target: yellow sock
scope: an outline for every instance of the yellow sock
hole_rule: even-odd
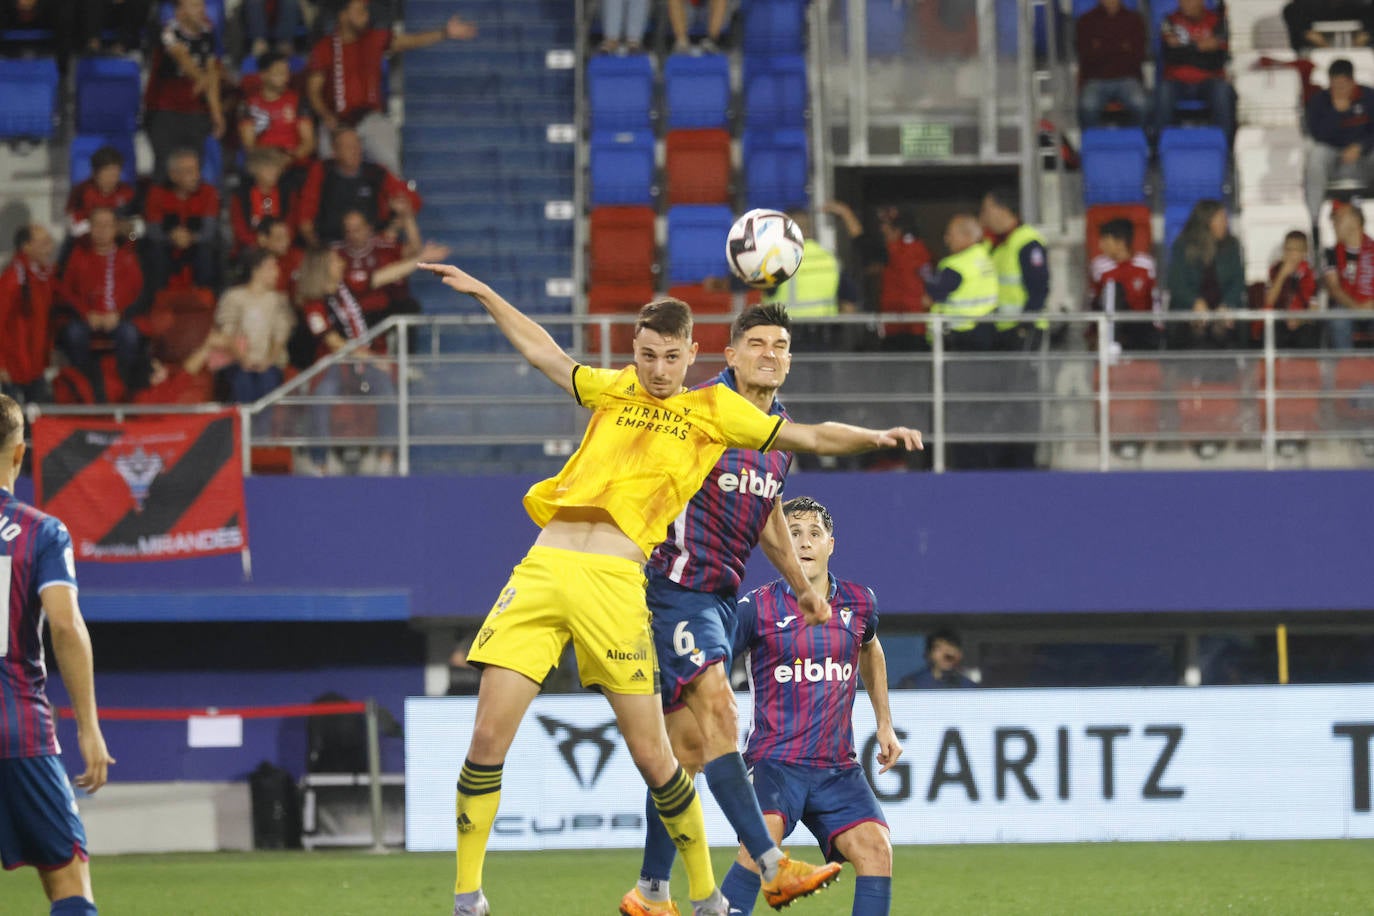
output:
[[[657,788],[651,788],[651,794],[656,808],[673,842],[681,854],[689,881],[689,897],[695,901],[709,898],[716,887],[706,834],[703,810],[691,779],[680,766],[666,784]]]
[[[499,804],[502,765],[481,765],[465,761],[458,783],[457,800],[457,875],[454,894],[468,893],[480,889],[487,845]]]

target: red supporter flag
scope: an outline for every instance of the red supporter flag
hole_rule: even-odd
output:
[[[39,417],[33,428],[36,503],[68,525],[78,560],[114,562],[163,560],[208,556],[245,551],[248,545],[240,448],[239,416],[234,410],[216,413],[132,419],[124,423],[82,418]]]

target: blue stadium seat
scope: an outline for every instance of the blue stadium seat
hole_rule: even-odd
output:
[[[224,172],[223,155],[223,149],[219,140],[212,135],[206,139],[205,147],[202,152],[201,163],[202,180],[206,183],[215,186],[219,185]]]
[[[809,166],[806,131],[802,129],[761,130],[746,129],[742,140],[745,201],[748,208],[764,207],[783,210],[806,206],[808,201]]]
[[[800,128],[805,126],[807,102],[806,62],[802,55],[783,55],[766,57],[745,57],[743,68],[743,106],[745,126],[751,128]]]
[[[587,89],[591,115],[591,126],[594,131],[639,130],[651,128],[654,76],[652,64],[647,55],[633,55],[625,57],[603,55],[594,58],[588,65],[587,78]]]
[[[701,283],[709,278],[728,277],[729,271],[726,261],[726,240],[734,218],[730,207],[713,205],[684,205],[670,208],[667,217],[668,285]]]
[[[652,205],[655,160],[653,132],[647,130],[635,131],[595,131],[592,135],[590,149],[591,202],[593,206],[612,205]]]
[[[59,77],[55,60],[51,58],[0,59],[0,98],[6,101],[0,105],[0,139],[20,138],[47,139],[53,137],[55,129],[54,114]]]
[[[79,62],[76,72],[76,127],[79,132],[116,134],[131,133],[137,129],[141,98],[141,82],[140,67],[136,61],[118,57],[84,57]]]
[[[670,56],[664,67],[664,86],[667,111],[667,125],[669,129],[697,129],[726,127],[731,97],[729,62],[727,56],[716,54],[695,57],[683,54]]]
[[[69,170],[70,182],[73,187],[91,176],[90,158],[95,151],[106,145],[112,146],[120,152],[123,158],[121,179],[132,185],[137,181],[134,136],[132,132],[125,134],[102,135],[98,134],[79,134],[73,138],[69,148]]]
[[[804,25],[806,0],[749,0],[743,7],[743,50],[746,55],[802,54],[804,50]]]
[[[1017,32],[1017,0],[996,0],[994,14],[996,21],[996,27],[998,52],[1002,57],[1015,58],[1019,50],[1019,42]],[[1048,49],[1048,38],[1044,6],[1034,6],[1033,45],[1036,54],[1044,56]]]
[[[1218,199],[1223,196],[1229,155],[1227,139],[1222,129],[1215,127],[1184,127],[1180,128],[1165,128],[1161,133],[1159,143],[1159,158],[1164,187],[1164,199],[1166,203],[1191,204],[1202,199]]]
[[[867,0],[866,43],[869,58],[889,58],[902,56],[908,53],[906,36],[908,3],[891,0]]]
[[[1081,157],[1085,205],[1105,203],[1140,203],[1145,201],[1144,183],[1149,153],[1148,145],[1143,130],[1136,128],[1095,128],[1082,131]]]
[[[1193,209],[1195,205],[1194,203],[1170,203],[1165,205],[1164,216],[1165,231],[1164,236],[1164,263],[1166,267],[1175,242]]]

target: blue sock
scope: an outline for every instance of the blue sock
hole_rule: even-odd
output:
[[[891,903],[891,877],[859,876],[856,880],[852,916],[889,916]]]
[[[50,916],[97,916],[98,910],[93,902],[81,896],[72,896],[51,902]]]
[[[737,751],[717,758],[706,764],[703,771],[714,798],[746,849],[756,862],[761,862],[761,856],[776,846],[768,831],[742,757]]]
[[[646,792],[646,817],[647,833],[644,847],[641,880],[660,880],[666,886],[670,878],[675,857],[676,849],[654,803],[651,793]]]
[[[736,862],[731,867],[721,885],[721,891],[730,903],[729,912],[730,916],[751,916],[761,887],[761,877]]]

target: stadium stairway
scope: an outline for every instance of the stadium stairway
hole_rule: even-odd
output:
[[[407,56],[404,67],[405,119],[403,129],[403,166],[406,178],[414,181],[426,201],[418,219],[424,237],[452,247],[451,261],[486,282],[524,310],[538,314],[571,313],[573,237],[571,204],[574,178],[573,5],[559,0],[476,0],[463,6],[462,15],[479,26],[478,38]],[[480,307],[450,295],[438,283],[423,281],[413,287],[427,313],[476,313]],[[454,12],[451,0],[408,0],[407,20],[413,30],[432,27]]]

